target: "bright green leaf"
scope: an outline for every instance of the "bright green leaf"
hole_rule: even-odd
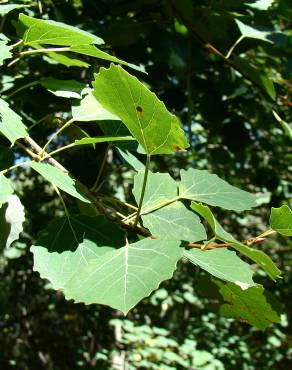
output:
[[[271,211],[270,220],[270,224],[273,230],[274,230],[283,235],[288,236],[292,236],[292,210],[286,205],[282,205],[281,207],[277,208],[272,207]]]
[[[206,233],[204,228],[200,221],[200,219],[185,207],[182,202],[175,202],[150,213],[142,215],[143,225],[149,229],[152,235],[159,237],[166,237],[170,239],[182,240],[186,241],[195,242],[206,238]]]
[[[95,75],[94,88],[94,95],[99,102],[109,111],[120,118],[132,134],[142,146],[147,154],[166,154],[189,147],[185,137],[178,118],[170,113],[162,102],[135,77],[128,73],[119,66],[111,65],[110,69],[101,68],[99,73]]]
[[[47,61],[52,64],[57,64],[59,63],[64,65],[67,67],[74,67],[74,66],[83,68],[87,68],[91,65],[90,64],[75,58],[73,58],[70,56],[65,55],[58,52],[45,52],[47,53],[43,54],[43,59]]]
[[[9,247],[13,242],[19,238],[19,234],[23,229],[23,224],[25,219],[24,208],[21,203],[19,199],[16,195],[9,195],[6,203],[1,206],[0,211],[0,250]]]
[[[99,45],[105,43],[102,39],[98,37],[80,29],[60,22],[56,22],[51,20],[44,20],[30,17],[20,13],[19,20],[27,29],[23,36],[23,41],[25,45],[46,45],[44,44],[53,45],[70,46],[86,44],[95,44]]]
[[[49,164],[37,162],[33,162],[29,165],[47,180],[65,192],[71,195],[76,198],[88,203],[90,203],[90,201],[80,188],[75,182],[69,175],[70,174],[65,173],[61,170]]]
[[[11,184],[11,181],[4,176],[4,175],[0,173],[0,207],[5,203],[7,202],[10,195],[13,194],[14,190]]]
[[[253,38],[257,39],[271,43],[273,43],[273,41],[269,39],[269,36],[274,32],[270,30],[269,31],[247,25],[240,21],[236,19],[235,21],[243,37],[248,38]]]
[[[184,255],[189,260],[196,265],[200,267],[214,276],[221,279],[232,282],[241,287],[241,289],[246,289],[255,284],[252,279],[253,274],[251,269],[249,265],[241,260],[234,251],[227,250],[226,248],[221,248],[210,250],[203,250],[195,248],[189,250],[185,250]]]
[[[75,121],[85,121],[108,120],[120,120],[119,118],[108,111],[99,103],[91,93],[87,94],[77,105],[72,105],[72,115]]]
[[[264,252],[253,249],[236,240],[232,235],[225,231],[215,218],[209,208],[206,206],[192,202],[191,208],[196,212],[202,216],[208,222],[212,229],[217,239],[227,243],[232,247],[255,262],[274,280],[279,277],[281,272],[276,266],[270,258]]]
[[[239,211],[247,210],[256,205],[255,197],[251,194],[247,192],[232,186],[217,176],[218,175],[211,174],[207,171],[203,170],[187,169],[189,170],[181,170],[181,184],[179,188],[179,194],[180,198],[188,199],[209,204],[213,206],[218,206],[227,209]]]
[[[60,97],[81,99],[82,97],[81,93],[82,91],[86,86],[86,85],[77,81],[73,80],[61,80],[50,77],[47,77],[37,82],[41,85],[54,95]]]
[[[274,0],[257,0],[251,3],[248,2],[246,5],[255,9],[262,10],[266,10],[273,4]]]
[[[81,269],[88,265],[90,260],[98,258],[99,256],[112,250],[112,248],[119,247],[124,244],[124,232],[114,224],[107,222],[103,216],[90,217],[78,215],[79,216],[72,216],[68,219],[66,217],[54,220],[46,229],[42,230],[37,241],[31,248],[34,258],[34,270],[39,272],[42,278],[49,279],[55,289],[62,289],[73,276],[78,276]]]
[[[28,136],[27,128],[22,122],[22,118],[17,114],[10,108],[8,103],[0,98],[0,132],[6,137],[13,143],[20,138],[24,138],[24,137]]]
[[[226,303],[220,306],[220,310],[219,311],[222,316],[246,321],[250,324],[262,330],[263,330],[271,324],[280,322],[279,309],[278,304],[271,295],[267,293],[261,285],[255,286],[243,291],[239,286],[231,283],[224,283],[218,280],[214,280],[215,284],[219,287],[219,291]]]
[[[12,47],[7,45],[7,44],[9,40],[4,34],[0,33],[0,66],[3,65],[4,60],[8,59],[12,57],[11,48]]]
[[[99,143],[106,142],[125,141],[130,141],[135,140],[133,137],[129,136],[125,137],[90,137],[83,138],[79,140],[75,140],[74,144],[77,146],[82,145],[86,145]]]
[[[64,292],[67,299],[73,299],[77,302],[82,302],[86,304],[90,304],[95,303],[108,305],[121,311],[125,314],[139,302],[143,298],[149,296],[152,291],[158,288],[159,284],[163,281],[171,278],[176,268],[176,264],[182,255],[182,250],[179,245],[178,241],[165,240],[161,239],[157,240],[143,239],[143,240],[109,252],[98,258],[91,260],[86,266],[85,263],[76,275],[65,285]]]
[[[274,116],[278,122],[279,122],[282,127],[284,131],[292,142],[292,128],[287,122],[283,121],[279,115],[278,115],[276,111],[272,110],[274,111],[272,111]]]

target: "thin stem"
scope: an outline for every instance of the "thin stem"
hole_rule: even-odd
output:
[[[53,134],[52,135],[40,152],[39,151],[39,156],[41,156],[42,157],[47,148],[50,144],[63,130],[71,125],[75,120],[74,118],[73,118],[68,121],[58,130]]]
[[[106,162],[108,155],[108,153],[111,147],[111,144],[108,144],[107,149],[106,147],[105,153],[103,157],[103,159],[100,167],[95,181],[94,184],[90,190],[94,192],[97,188],[103,172]]]
[[[24,85],[17,89],[7,96],[7,99],[9,99],[16,94],[21,91],[27,88],[35,85],[39,83],[36,81],[35,81]]]
[[[30,126],[29,125],[28,130],[30,130],[36,126],[40,123],[44,121],[44,120],[52,115],[50,112],[49,114],[47,114],[35,122]]]
[[[3,175],[10,171],[12,171],[12,170],[21,166],[28,165],[31,163],[33,163],[33,161],[31,160],[27,161],[24,161],[16,164],[4,170],[0,171],[0,175]]]
[[[140,198],[140,199],[136,216],[133,227],[136,227],[138,223],[139,220],[142,207],[145,193],[148,176],[150,161],[150,157],[151,157],[148,153],[147,155],[144,175],[142,187]]]
[[[236,46],[244,39],[244,35],[241,35],[232,46],[229,50],[225,57],[227,59],[229,59]]]
[[[17,146],[18,146],[28,153],[32,158],[37,159],[38,159],[38,156],[30,150],[24,145],[21,143],[17,141],[16,142]]]
[[[79,245],[79,242],[74,229],[71,223],[70,216],[68,209],[65,203],[64,199],[59,190],[57,186],[53,183],[51,183],[61,202],[63,206],[65,212],[66,218],[67,216],[68,223],[75,239],[75,240]]]
[[[20,46],[23,42],[23,40],[20,40],[15,43],[11,45],[10,44],[10,48],[14,48]]]
[[[59,52],[69,51],[71,49],[68,47],[64,47],[62,48],[55,48],[45,49],[47,48],[41,49],[36,49],[25,51],[19,53],[19,56],[29,55],[39,53]]]
[[[76,146],[75,143],[70,143],[72,144],[69,144],[53,151],[48,153],[43,157],[42,156],[41,161],[45,160],[50,157],[64,150],[66,150]]]

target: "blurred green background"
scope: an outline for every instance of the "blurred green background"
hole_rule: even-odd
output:
[[[177,1],[141,0],[47,0],[18,2],[30,5],[24,11],[29,15],[62,21],[92,32],[105,40],[108,52],[132,63],[144,65],[148,75],[137,74],[165,103],[168,109],[180,117],[191,145],[190,151],[169,156],[158,156],[152,166],[152,170],[167,171],[177,178],[179,168],[207,169],[237,186],[258,194],[261,205],[250,213],[217,212],[223,226],[241,241],[256,235],[267,228],[270,209],[292,201],[291,141],[271,112],[275,107],[283,119],[291,123],[292,49],[292,1],[216,0],[181,0]],[[244,323],[220,317],[211,301],[204,297],[204,272],[185,263],[180,264],[173,280],[164,282],[151,297],[145,299],[125,317],[120,313],[103,306],[86,306],[65,301],[61,293],[55,291],[32,270],[32,257],[28,249],[38,234],[62,209],[51,188],[34,173],[17,170],[13,175],[28,217],[20,240],[0,255],[0,369],[40,370],[107,369],[171,369],[218,370],[225,369],[248,370],[268,369],[287,370],[292,368],[292,350],[291,315],[292,311],[291,240],[272,237],[259,247],[268,253],[283,272],[283,278],[275,284],[263,272],[256,274],[256,280],[275,294],[283,305],[282,321],[263,332]],[[94,60],[88,69],[60,65],[44,56],[38,55],[23,59],[8,68],[2,66],[0,81],[1,94],[8,94],[31,81],[50,76],[61,79],[73,79],[90,84],[95,70],[106,62]],[[40,86],[23,90],[13,96],[13,108],[25,118],[28,125],[43,119],[32,131],[33,137],[43,144],[60,119],[70,111],[68,100],[56,98]],[[87,185],[91,184],[106,147],[101,145],[94,151],[87,149],[71,150],[62,162]],[[131,200],[132,173],[114,152],[105,169],[103,192]],[[240,35],[235,18],[245,23],[276,30],[273,44],[252,38],[244,40],[235,48],[230,64],[213,49],[225,55]],[[1,23],[2,31],[15,40],[14,25],[18,11],[13,11]],[[24,154],[16,151],[14,158],[2,150],[1,170]],[[72,127],[61,140],[67,141],[76,133]],[[244,77],[235,67],[239,54]],[[93,132],[98,129],[85,123],[81,127]],[[1,149],[7,147],[6,141],[0,137]],[[270,81],[274,82],[275,100],[270,99],[274,92]],[[70,208],[78,210],[73,202]]]

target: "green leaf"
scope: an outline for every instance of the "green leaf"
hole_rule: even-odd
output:
[[[14,193],[14,190],[11,184],[11,181],[4,176],[4,175],[0,173],[0,206],[1,208],[3,204],[7,202],[10,195]]]
[[[278,115],[276,111],[272,110],[274,111],[272,111],[274,116],[278,122],[279,122],[282,127],[284,131],[292,142],[292,128],[287,122],[283,121],[279,115]]]
[[[182,250],[177,241],[144,239],[138,242],[131,244],[119,249],[111,251],[98,258],[92,260],[79,271],[65,286],[64,291],[66,298],[87,304],[95,303],[108,305],[123,312],[125,314],[139,302],[143,298],[149,296],[152,291],[158,288],[159,284],[163,281],[171,278],[176,268],[176,264],[182,256]]]
[[[93,45],[78,45],[70,47],[70,51],[89,56],[109,61],[123,65],[124,65],[138,71],[145,73],[145,68],[142,66],[137,66],[133,64],[129,63],[126,62],[107,53],[97,48]]]
[[[16,195],[9,195],[7,201],[0,209],[0,250],[9,247],[13,242],[19,238],[19,234],[22,232],[25,219],[24,207],[22,205],[19,199]]]
[[[189,170],[181,170],[181,184],[179,187],[179,192],[180,198],[188,199],[209,204],[213,206],[218,206],[226,209],[240,211],[247,210],[256,205],[255,197],[251,194],[247,192],[232,186],[217,176],[218,175],[211,174],[207,171],[203,170],[187,169]]]
[[[229,244],[232,247],[255,262],[274,280],[279,277],[281,272],[267,255],[261,251],[256,250],[249,247],[236,240],[232,235],[225,231],[215,218],[209,208],[206,206],[192,202],[191,208],[200,215],[208,222],[214,233],[217,239]]]
[[[7,44],[9,40],[4,34],[0,33],[0,66],[2,66],[4,62],[4,60],[8,59],[12,57],[12,54],[10,50],[11,50],[11,46],[8,46]]]
[[[110,69],[101,68],[99,73],[95,74],[94,89],[94,95],[104,108],[120,118],[132,134],[142,146],[147,154],[168,154],[174,151],[186,148],[188,144],[185,137],[178,118],[170,113],[162,102],[135,77],[128,73],[119,66],[111,65]]]
[[[146,170],[144,164],[137,159],[132,153],[127,150],[124,150],[120,148],[116,148],[117,151],[120,156],[123,160],[125,162],[133,169],[137,172]]]
[[[266,10],[273,4],[274,0],[257,0],[252,3],[247,3],[246,6],[248,6],[258,10]]]
[[[200,221],[200,219],[185,207],[182,202],[175,202],[155,211],[142,216],[143,225],[149,229],[152,235],[159,237],[163,237],[171,239],[181,240],[193,242],[205,239],[207,236],[204,228]]]
[[[278,304],[272,296],[273,295],[268,294],[261,285],[254,286],[246,290],[243,290],[235,284],[229,283],[224,283],[218,280],[214,280],[215,284],[219,287],[219,291],[226,303],[221,306],[219,311],[222,316],[230,318],[234,318],[245,321],[254,326],[262,330],[263,330],[271,324],[280,322],[279,309]]]
[[[16,9],[23,8],[23,7],[27,7],[27,5],[15,4],[1,4],[0,7],[0,16],[3,16]]]
[[[96,100],[92,93],[87,94],[77,105],[72,105],[72,115],[75,121],[85,121],[108,120],[120,120],[119,118],[108,111]]]
[[[44,78],[38,82],[41,85],[54,95],[59,97],[70,98],[82,99],[82,95],[81,94],[82,90],[86,87],[86,85],[77,81],[73,80],[61,80],[50,77],[46,78]]]
[[[255,284],[252,279],[253,272],[248,264],[244,262],[238,257],[234,251],[227,250],[226,248],[219,248],[211,250],[202,250],[195,248],[184,251],[184,256],[190,261],[216,277],[227,281],[232,282],[241,287],[241,289],[246,289]]]
[[[235,21],[243,37],[248,38],[253,38],[257,39],[271,43],[273,43],[274,42],[268,38],[272,35],[273,31],[269,30],[269,31],[256,27],[252,27],[248,25],[247,25],[240,21],[236,19],[235,20]]]
[[[23,14],[19,14],[19,20],[27,29],[23,36],[23,41],[25,45],[45,45],[43,44],[53,45],[76,46],[84,44],[95,44],[99,45],[105,42],[100,38],[76,27],[70,26],[66,24],[49,20],[43,20],[35,18],[30,17]]]
[[[47,180],[65,192],[71,195],[76,198],[88,203],[90,203],[90,201],[80,188],[75,182],[69,175],[70,174],[65,173],[61,170],[49,164],[45,163],[35,162],[31,162],[30,166]]]
[[[10,108],[8,103],[0,98],[0,132],[12,143],[13,143],[20,138],[23,138],[29,135],[26,127],[22,122],[22,118],[17,114]]]
[[[74,145],[78,146],[81,145],[86,145],[99,143],[106,142],[125,141],[131,141],[135,140],[134,138],[130,136],[125,136],[127,137],[92,137],[88,138],[88,137],[80,139],[81,140],[75,140]]]
[[[112,250],[112,248],[124,245],[124,234],[122,230],[115,225],[106,221],[103,216],[90,217],[78,215],[76,216],[65,217],[54,220],[46,229],[42,230],[37,241],[31,248],[34,258],[34,270],[39,272],[42,278],[49,279],[55,289],[62,289],[70,279],[78,275],[81,269],[88,265],[90,260],[95,259]]]
[[[143,202],[142,213],[148,213],[156,208],[161,207],[178,200],[177,193],[177,183],[169,174],[165,173],[155,173],[149,172],[148,179]],[[134,181],[133,194],[135,198],[138,204],[140,198],[142,186],[144,175],[144,171],[139,171],[134,177]]]
[[[238,56],[234,56],[233,58],[233,62],[242,75],[252,81],[258,86],[273,100],[275,100],[276,96],[276,92],[273,83],[263,71],[263,70],[258,68],[251,64],[246,61],[245,59]]]
[[[58,52],[45,52],[47,53],[43,55],[43,59],[47,60],[50,63],[56,64],[59,63],[64,65],[67,67],[74,67],[74,66],[83,68],[87,68],[91,65],[87,63],[78,59],[67,56]]]
[[[292,210],[286,205],[282,205],[281,207],[277,208],[272,207],[271,209],[270,222],[272,229],[283,235],[288,236],[292,236]]]

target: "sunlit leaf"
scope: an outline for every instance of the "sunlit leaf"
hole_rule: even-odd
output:
[[[273,43],[273,41],[269,39],[269,38],[273,32],[274,31],[268,30],[269,31],[256,27],[247,25],[237,19],[235,21],[243,37],[248,38],[253,38],[257,39],[271,43]]]
[[[25,219],[24,208],[21,203],[19,199],[16,195],[9,195],[6,203],[1,206],[0,211],[0,250],[9,247],[13,242],[19,238],[19,234],[23,231],[23,224]]]
[[[79,140],[75,140],[74,144],[77,146],[82,145],[86,145],[99,143],[106,142],[125,141],[130,141],[135,140],[133,137],[129,136],[125,137],[89,137],[83,138]]]
[[[271,209],[270,222],[272,229],[283,235],[290,236],[292,236],[292,211],[287,205],[283,205],[282,207],[276,208],[272,207]]]
[[[211,174],[207,171],[203,170],[187,169],[189,170],[181,170],[181,183],[179,187],[179,197],[205,203],[214,206],[218,206],[227,209],[239,211],[247,210],[256,205],[255,197],[251,194],[247,192],[232,186],[217,176],[218,175]]]
[[[16,9],[22,8],[27,6],[28,5],[14,4],[0,4],[0,16],[3,16]]]
[[[193,242],[206,239],[206,233],[204,228],[200,221],[200,219],[185,207],[182,202],[175,202],[155,211],[142,215],[143,225],[150,230],[151,234],[157,237],[165,237],[178,240],[191,241]]]
[[[234,251],[227,250],[226,248],[219,248],[211,250],[203,250],[196,248],[192,248],[192,249],[184,251],[184,256],[193,263],[211,274],[216,277],[236,284],[242,289],[246,289],[251,286],[255,285],[252,279],[253,272],[248,264],[244,262],[238,257]]]
[[[152,291],[158,288],[159,284],[165,280],[171,278],[176,268],[176,264],[182,255],[182,250],[179,245],[181,242],[161,239],[157,240],[145,239],[140,241],[109,252],[97,258],[90,261],[80,269],[78,273],[67,282],[64,288],[64,292],[67,299],[74,299],[75,302],[82,302],[86,304],[98,303],[107,305],[120,310],[125,314],[139,302],[143,298],[149,296]]]
[[[246,5],[255,9],[262,10],[266,10],[273,4],[274,0],[258,0],[251,2],[247,2],[247,4]]]
[[[9,41],[9,40],[4,34],[0,33],[0,66],[3,65],[4,61],[4,60],[8,59],[12,57],[11,48],[12,47],[7,45],[7,44]]]
[[[23,14],[19,14],[19,20],[27,29],[23,36],[23,41],[25,45],[46,45],[44,44],[53,45],[60,45],[69,46],[87,44],[95,44],[99,45],[105,43],[102,39],[94,35],[75,27],[60,22],[56,22],[51,20],[44,20],[30,17]]]
[[[223,229],[214,216],[208,207],[203,205],[192,202],[191,208],[196,212],[202,216],[208,222],[212,229],[217,239],[227,243],[232,247],[255,262],[274,280],[279,277],[281,272],[276,266],[270,258],[263,252],[252,248],[238,241],[231,235]]]
[[[26,126],[22,123],[22,118],[12,110],[7,102],[0,98],[0,132],[8,139],[13,143],[20,138],[27,137],[28,133]]]
[[[185,137],[178,118],[170,113],[162,102],[135,77],[128,73],[119,66],[111,65],[110,69],[101,68],[99,73],[95,75],[94,88],[94,95],[99,102],[109,111],[120,118],[132,134],[142,146],[147,154],[166,154],[189,147]]]
[[[48,77],[40,80],[38,83],[48,90],[50,92],[56,96],[60,97],[81,99],[82,97],[81,93],[82,91],[86,86],[85,84],[74,80],[61,80],[50,77]]]
[[[13,194],[14,190],[12,186],[11,181],[2,174],[0,172],[0,207],[5,203],[7,202],[10,195]]]

